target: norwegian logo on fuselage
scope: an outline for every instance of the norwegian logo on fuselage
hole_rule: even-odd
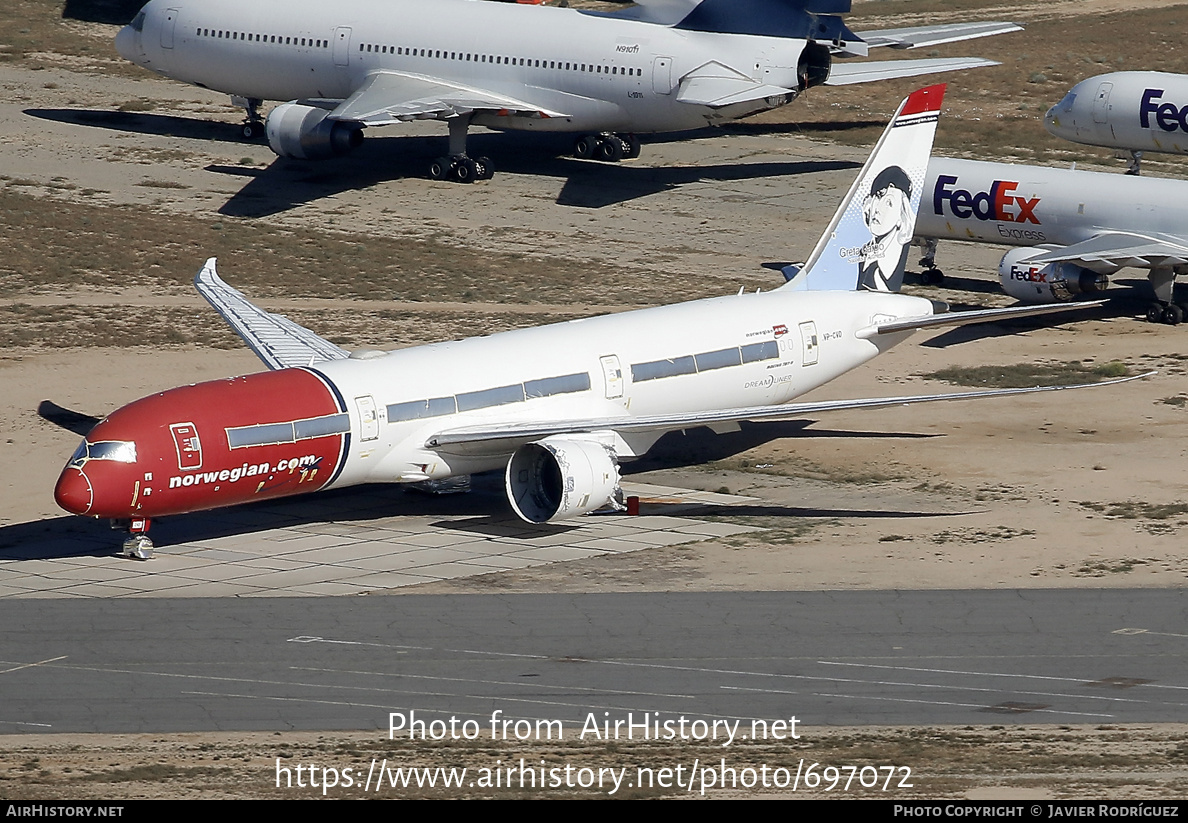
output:
[[[1160,129],[1166,132],[1172,132],[1179,131],[1188,132],[1188,106],[1178,107],[1174,104],[1169,102],[1159,102],[1165,92],[1161,89],[1145,89],[1142,95],[1139,112],[1139,120],[1142,128],[1151,128],[1151,114]]]
[[[950,211],[954,217],[961,219],[975,218],[984,221],[992,221],[1039,224],[1041,220],[1033,213],[1041,198],[1026,198],[1013,195],[1019,184],[1013,181],[993,181],[989,190],[974,194],[967,190],[953,187],[958,183],[958,176],[939,175],[934,189],[933,204],[935,214],[944,215],[944,203],[948,202]]]

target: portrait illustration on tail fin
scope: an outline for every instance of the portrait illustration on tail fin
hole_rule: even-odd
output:
[[[878,291],[898,291],[902,283],[909,245],[912,239],[915,221],[912,200],[913,185],[910,177],[899,165],[893,165],[884,169],[876,176],[862,205],[863,219],[871,234],[871,240],[863,245],[860,252],[858,287]]]

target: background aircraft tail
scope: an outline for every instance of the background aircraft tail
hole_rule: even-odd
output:
[[[909,247],[913,234],[945,85],[941,84],[919,89],[903,101],[806,263],[783,288],[795,290],[856,290],[898,291],[902,284]]]

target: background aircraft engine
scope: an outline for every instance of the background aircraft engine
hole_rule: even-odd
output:
[[[828,80],[831,68],[831,56],[827,47],[819,43],[809,41],[804,48],[798,61],[797,74],[800,81],[800,90],[803,91],[809,88],[822,85]]]
[[[278,156],[299,159],[322,159],[345,154],[360,145],[363,139],[362,129],[357,126],[327,119],[329,112],[324,109],[291,102],[280,105],[271,111],[266,122],[266,133],[270,147]]]
[[[1029,248],[1017,248],[1009,251],[1003,256],[999,266],[1000,279],[1004,290],[1007,294],[1023,302],[1036,303],[1068,302],[1078,295],[1084,294],[1089,295],[1104,291],[1109,285],[1108,277],[1068,262],[1061,262],[1033,265],[1028,263],[1029,258],[1043,253],[1045,249]]]
[[[517,515],[526,522],[541,523],[573,517],[615,504],[619,485],[619,472],[616,458],[611,450],[597,442],[547,438],[519,447],[509,461],[506,472],[506,487],[509,500]]]

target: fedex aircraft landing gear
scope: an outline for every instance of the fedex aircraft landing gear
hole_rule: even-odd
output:
[[[462,115],[447,119],[449,131],[449,156],[436,158],[429,166],[429,177],[434,180],[447,180],[464,183],[471,183],[477,180],[491,179],[493,175],[493,167],[489,158],[485,157],[472,158],[467,155],[466,148],[470,115]]]
[[[147,534],[151,521],[146,518],[134,518],[130,521],[112,521],[112,528],[128,528],[129,534],[122,544],[122,552],[126,557],[142,560],[148,560],[154,557],[154,546]]]
[[[233,104],[245,109],[247,113],[245,121],[240,128],[243,139],[250,141],[255,141],[265,137],[265,122],[259,112],[259,108],[263,101],[255,98],[244,98],[233,95],[232,100]]]
[[[1129,160],[1125,174],[1131,176],[1139,176],[1141,173],[1141,162],[1143,154],[1142,151],[1133,150],[1129,152]]]
[[[595,159],[607,162],[617,162],[623,159],[634,159],[640,155],[641,147],[638,138],[633,134],[600,133],[581,136],[575,143],[573,153],[577,159]]]
[[[936,266],[935,259],[938,243],[937,238],[928,238],[922,241],[923,255],[918,264],[925,268],[920,275],[921,283],[925,285],[941,284],[944,279],[944,273]]]

